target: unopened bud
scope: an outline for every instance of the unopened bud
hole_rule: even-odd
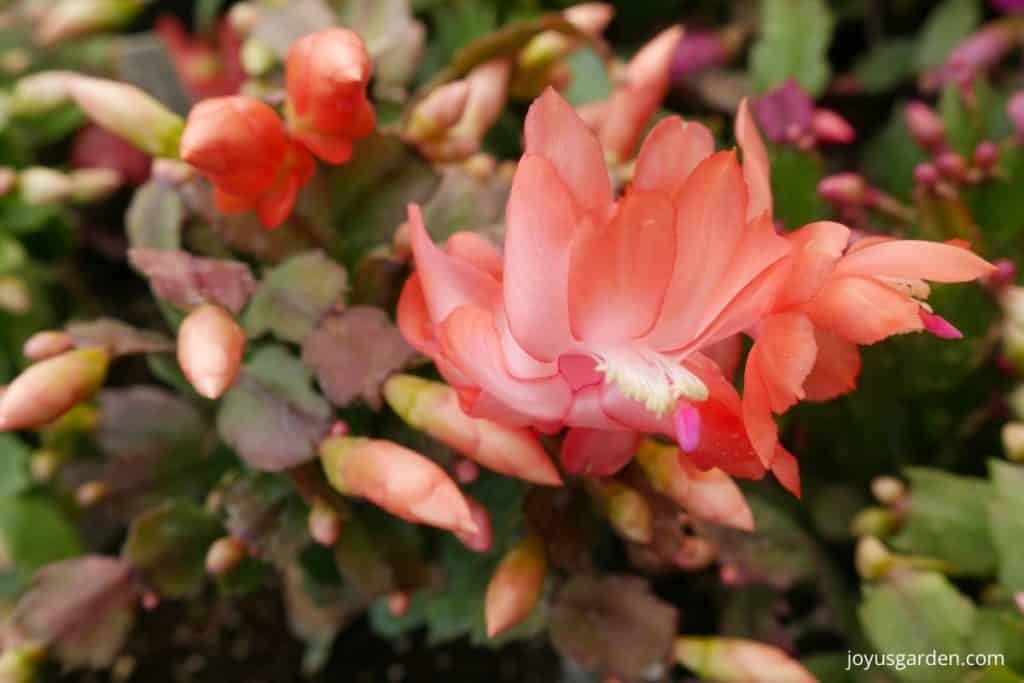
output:
[[[260,8],[252,2],[248,1],[243,1],[233,5],[228,12],[227,19],[232,29],[238,34],[242,36],[248,35],[254,28],[259,18],[260,12]]]
[[[404,591],[394,591],[387,596],[387,607],[390,614],[396,618],[400,618],[406,615],[411,605],[411,599],[408,592]]]
[[[998,145],[991,141],[987,140],[980,143],[976,146],[972,156],[974,164],[983,171],[987,171],[992,169],[998,164],[1000,155],[1000,149]]]
[[[468,548],[476,552],[485,553],[491,551],[493,544],[493,528],[490,514],[485,507],[472,497],[467,495],[466,499],[474,522],[477,528],[476,532],[467,532],[457,531],[454,535]]]
[[[680,664],[696,673],[701,679],[721,683],[748,683],[754,681],[785,683],[819,683],[817,679],[800,664],[779,648],[748,640],[736,638],[683,636],[676,639],[674,647],[674,657]]]
[[[923,162],[916,165],[914,169],[914,174],[915,182],[922,186],[927,188],[936,184],[940,179],[940,175],[938,170],[934,164],[927,162]]]
[[[27,313],[32,307],[32,296],[28,286],[23,279],[15,275],[0,275],[0,310],[19,315]]]
[[[818,186],[818,194],[831,203],[842,205],[856,206],[861,205],[867,200],[868,186],[863,176],[855,173],[843,173],[822,178]]]
[[[335,489],[344,494],[364,498],[395,515],[410,522],[427,524],[455,532],[476,533],[478,529],[466,499],[456,485],[436,463],[417,453],[390,441],[346,436],[328,438],[321,443],[319,450],[323,468],[328,480]]]
[[[538,439],[530,430],[505,427],[494,422],[468,416],[461,408],[455,391],[449,386],[410,375],[393,375],[384,385],[384,395],[390,407],[410,426],[425,432],[481,465],[500,473],[518,477],[533,483],[548,485],[561,485],[561,478]]]
[[[874,580],[882,577],[889,572],[893,565],[893,556],[882,542],[874,536],[866,536],[859,539],[855,552],[855,565],[860,576],[869,580]]]
[[[94,506],[107,498],[110,494],[109,486],[105,482],[99,481],[90,481],[79,486],[75,493],[75,498],[76,502],[80,507],[87,508]]]
[[[673,79],[677,81],[685,80],[708,69],[723,66],[729,58],[729,50],[719,33],[703,31],[693,31],[685,34],[676,49],[672,62],[671,71]]]
[[[934,110],[922,102],[914,101],[907,105],[905,111],[905,121],[912,136],[919,145],[928,150],[935,150],[945,145],[946,139],[945,127],[941,119]]]
[[[44,205],[55,204],[65,201],[70,197],[73,185],[68,175],[59,171],[45,167],[32,167],[24,170],[19,174],[18,183],[22,199],[27,203],[35,205]]]
[[[119,172],[113,169],[96,167],[79,169],[69,174],[70,186],[70,197],[72,201],[80,203],[90,203],[100,201],[108,197],[123,185],[123,177]]]
[[[206,571],[215,576],[222,576],[228,574],[244,560],[248,553],[243,543],[237,538],[230,536],[225,536],[215,541],[208,550],[205,561]]]
[[[480,475],[480,469],[478,465],[471,460],[463,458],[459,458],[455,463],[453,467],[453,473],[456,480],[463,485],[472,483],[478,479]]]
[[[310,535],[315,542],[326,547],[331,547],[335,545],[340,537],[342,530],[342,520],[334,508],[326,504],[317,502],[313,505],[309,513],[308,522],[308,527]]]
[[[66,413],[81,401],[90,397],[103,382],[110,359],[109,352],[100,348],[90,347],[76,349],[40,362],[31,366],[19,375],[8,387],[0,399],[0,431],[7,431],[39,427],[51,422]]]
[[[487,635],[492,639],[523,622],[528,618],[540,599],[547,570],[547,561],[542,543],[538,537],[530,534],[507,552],[500,562],[488,585],[485,598],[485,620]]]
[[[465,79],[443,85],[430,93],[412,110],[405,134],[410,140],[418,142],[432,139],[442,135],[456,124],[464,114],[470,91],[470,85]]]
[[[959,44],[950,54],[942,73],[947,81],[962,85],[971,83],[978,74],[1000,62],[1013,47],[1015,42],[1013,30],[1008,26],[994,22],[974,33]]]
[[[653,515],[650,505],[640,492],[613,479],[593,478],[587,480],[587,486],[597,500],[615,531],[627,540],[635,543],[646,544],[650,543],[653,537]]]
[[[854,141],[856,137],[856,131],[845,118],[832,110],[824,109],[817,109],[813,116],[811,126],[814,136],[817,140],[827,143],[848,144]]]
[[[278,63],[277,55],[267,44],[257,38],[250,37],[243,44],[240,54],[241,63],[247,75],[258,77],[268,74]]]
[[[47,482],[51,480],[62,462],[63,458],[59,452],[51,449],[42,449],[33,453],[29,464],[29,468],[33,479],[38,482]]]
[[[246,343],[245,333],[240,326],[226,310],[214,304],[204,304],[190,313],[181,324],[178,334],[177,353],[179,363],[185,375],[199,394],[210,399],[219,398],[231,387],[237,377]]]
[[[44,71],[21,78],[15,84],[9,103],[12,113],[27,116],[50,112],[71,100],[70,84],[77,76],[73,72],[65,71]]]
[[[26,358],[32,361],[41,361],[69,350],[75,347],[74,338],[65,331],[47,330],[32,335],[23,346],[23,353]]]
[[[1008,458],[1016,462],[1024,462],[1024,422],[1015,421],[1007,423],[1002,427],[1002,442]]]
[[[35,40],[42,45],[50,45],[59,41],[121,26],[135,18],[146,4],[146,0],[57,0],[39,18],[35,31]]]
[[[960,155],[954,152],[944,152],[936,159],[936,168],[943,177],[955,182],[961,182],[966,178],[968,167],[966,160]]]
[[[872,493],[879,502],[887,506],[892,506],[898,503],[904,499],[907,493],[906,488],[902,481],[894,477],[884,476],[874,478],[871,483],[871,489]]]
[[[112,133],[128,141],[151,156],[176,158],[184,124],[183,119],[150,96],[135,86],[110,80],[79,76],[71,80],[70,93],[75,102],[92,121]]]

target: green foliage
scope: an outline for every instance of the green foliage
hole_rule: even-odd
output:
[[[761,5],[760,36],[751,53],[751,69],[754,86],[761,93],[780,85],[789,78],[794,78],[812,95],[820,95],[827,85],[831,69],[825,56],[831,40],[834,20],[827,4],[822,0],[764,0]]]
[[[920,34],[915,62],[918,69],[926,69],[940,66],[945,60],[951,50],[977,26],[982,17],[978,0],[944,0],[929,13]]]

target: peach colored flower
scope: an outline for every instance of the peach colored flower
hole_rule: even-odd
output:
[[[753,332],[755,341],[747,360],[744,383],[743,413],[747,431],[763,464],[770,467],[775,459],[793,459],[778,443],[778,431],[771,413],[781,414],[801,400],[827,401],[853,390],[860,367],[859,345],[870,345],[894,335],[925,330],[944,338],[960,338],[960,333],[945,320],[934,314],[926,302],[929,292],[927,281],[950,283],[975,280],[992,272],[994,267],[968,249],[950,244],[876,237],[863,238],[851,244],[851,231],[839,223],[819,222],[808,225],[786,236],[793,247],[788,256],[772,267],[758,287],[774,291],[771,309]],[[795,480],[786,485],[796,489]]]
[[[462,232],[451,237],[442,251],[429,238],[417,207],[410,207],[411,240],[416,268],[399,301],[399,325],[411,344],[434,359],[442,375],[457,391],[467,414],[549,432],[570,426],[562,462],[579,473],[612,474],[633,456],[639,432],[675,436],[689,455],[724,453],[742,476],[762,476],[765,471],[745,437],[737,392],[702,350],[755,324],[770,304],[771,290],[748,286],[788,252],[788,242],[777,235],[770,219],[771,201],[766,153],[744,105],[739,113],[737,134],[745,154],[742,167],[734,151],[714,152],[712,136],[704,126],[671,117],[658,124],[642,146],[632,187],[618,200],[613,196],[599,140],[557,93],[550,89],[532,105],[526,121],[526,153],[519,164],[508,205],[504,257],[478,236]]]
[[[279,117],[273,109],[261,101],[246,96],[231,96],[204,100],[195,106],[190,113],[180,143],[180,157],[210,179],[214,186],[218,208],[229,214],[255,209],[266,227],[276,227],[288,217],[294,205],[298,190],[311,179],[316,165],[308,152],[289,138]]]
[[[358,34],[344,28],[331,28],[304,36],[293,44],[289,51],[286,62],[287,114],[289,128],[294,136],[314,154],[325,161],[336,164],[343,163],[350,159],[354,142],[372,133],[376,125],[375,112],[366,95],[366,88],[372,73],[371,59],[364,42]]]

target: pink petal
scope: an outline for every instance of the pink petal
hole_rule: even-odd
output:
[[[496,247],[488,240],[477,233],[461,231],[453,234],[446,241],[445,250],[450,256],[470,263],[480,270],[500,281],[502,277],[503,264],[501,255]]]
[[[581,340],[610,340],[641,337],[649,331],[658,316],[675,260],[676,233],[672,207],[667,197],[661,193],[629,192],[619,204],[617,212],[610,222],[597,224],[585,218],[570,251],[569,276],[569,302],[570,324],[574,336]]]
[[[675,423],[676,439],[683,452],[688,453],[696,450],[700,442],[701,432],[701,421],[700,412],[690,403],[686,401],[680,401],[676,409],[674,417]]]
[[[754,531],[754,521],[753,514],[740,489],[729,475],[717,468],[702,471],[692,463],[687,456],[680,454],[678,458],[680,468],[690,482],[682,496],[676,499],[684,508],[696,518],[748,531]]]
[[[426,304],[432,320],[437,324],[443,321],[458,307],[467,304],[489,306],[499,296],[500,284],[490,275],[465,261],[451,256],[438,249],[425,229],[420,208],[410,204],[408,211],[411,245]]]
[[[836,275],[880,276],[907,279],[922,279],[937,282],[964,282],[974,280],[993,272],[995,267],[968,249],[929,241],[909,240],[888,240],[861,248],[845,257],[836,268]]]
[[[560,457],[565,471],[571,474],[602,477],[614,475],[627,465],[635,453],[641,439],[637,433],[629,431],[604,431],[585,428],[573,428],[568,431],[562,445]]]
[[[735,124],[735,135],[743,154],[743,173],[748,191],[747,219],[755,219],[766,213],[771,217],[773,205],[770,177],[769,161],[765,147],[749,109],[749,103],[745,99],[740,103]]]
[[[924,326],[919,314],[919,304],[904,294],[872,278],[858,277],[832,278],[813,300],[806,305],[805,309],[816,325],[834,333],[845,340],[861,345],[873,344],[892,335],[921,330]]]
[[[723,375],[728,379],[734,378],[742,358],[743,346],[741,335],[735,334],[702,349],[702,352],[717,364]]]
[[[944,339],[962,339],[964,334],[948,321],[940,316],[929,312],[921,308],[919,311],[919,315],[924,325],[925,330],[937,337]]]
[[[456,309],[443,324],[441,342],[445,354],[466,377],[502,404],[535,420],[561,420],[569,408],[571,396],[568,384],[559,376],[535,380],[519,380],[510,375],[505,365],[493,314],[486,309],[468,305]]]
[[[674,197],[682,187],[692,171],[705,159],[714,153],[714,141],[709,129],[700,123],[684,122],[676,115],[661,120],[651,131],[645,139],[638,156],[633,183],[635,190],[663,192]]]
[[[405,339],[412,347],[428,356],[434,357],[440,350],[435,337],[434,324],[430,317],[425,298],[418,274],[413,273],[406,282],[401,292],[397,306],[396,315],[399,329]]]
[[[772,473],[781,484],[798,498],[801,498],[801,487],[798,464],[794,456],[787,450],[780,445],[776,450],[772,465]]]
[[[627,428],[623,423],[615,420],[606,413],[603,406],[603,389],[601,385],[591,385],[574,392],[572,404],[568,413],[565,418],[565,425],[572,427],[584,427],[597,430],[614,431],[620,431]]]
[[[827,401],[850,392],[856,387],[856,380],[861,367],[861,357],[857,346],[827,331],[815,328],[815,340],[818,351],[814,366],[804,383],[806,398],[813,401]]]
[[[775,311],[783,311],[790,307],[805,303],[813,298],[824,285],[835,269],[849,241],[850,231],[846,226],[833,222],[823,221],[809,224],[786,236],[792,245],[789,259],[790,271],[779,293],[774,307]]]
[[[505,251],[504,299],[510,330],[523,349],[539,361],[552,361],[573,342],[569,324],[568,283],[570,245],[576,232],[578,217],[568,190],[553,165],[541,157],[528,154],[519,162],[507,207],[507,228]]]
[[[508,320],[503,307],[498,307],[495,313],[495,322],[497,326],[505,364],[511,375],[515,378],[529,380],[550,377],[558,373],[558,365],[551,361],[545,362],[539,361],[523,349],[512,334],[508,324]]]
[[[550,163],[556,176],[561,178],[578,208],[583,211],[603,214],[612,201],[612,191],[601,147],[597,139],[567,102],[553,88],[548,88],[531,106],[527,114],[524,127],[526,155],[541,157]],[[526,197],[536,201],[542,198],[540,194]]]
[[[703,161],[690,176],[681,191],[676,216],[676,256],[674,269],[663,306],[662,314],[651,334],[651,344],[658,349],[676,349],[684,347],[704,325],[706,314],[706,300],[713,295],[732,259],[745,228],[746,190],[735,154],[731,152],[719,152]]]

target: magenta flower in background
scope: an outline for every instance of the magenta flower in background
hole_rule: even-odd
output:
[[[778,143],[793,141],[811,127],[815,109],[814,102],[795,79],[789,79],[782,85],[753,102],[755,114],[763,132],[772,141]]]
[[[698,31],[687,33],[679,44],[674,55],[671,68],[672,78],[675,82],[682,81],[704,70],[724,65],[729,56],[725,43],[717,33],[706,31]]]
[[[1024,0],[991,0],[991,3],[994,8],[1000,11],[1010,13],[1016,13],[1024,11]]]

